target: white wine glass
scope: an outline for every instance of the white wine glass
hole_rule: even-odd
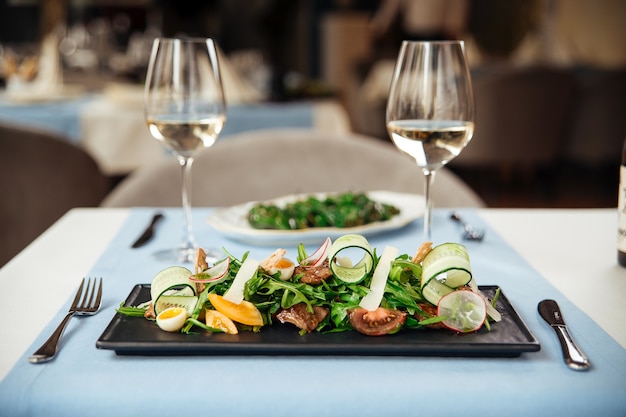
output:
[[[204,38],[156,38],[153,43],[145,84],[144,115],[151,135],[175,155],[182,168],[182,203],[184,223],[183,241],[178,247],[162,250],[154,254],[158,259],[169,262],[192,262],[198,247],[193,234],[191,212],[191,171],[194,155],[203,148],[211,147],[217,139],[226,121],[226,107],[221,78],[216,45],[212,39]],[[209,262],[217,260],[220,254],[217,250],[204,248]]]
[[[431,241],[432,210],[432,199],[431,192],[436,170],[446,164],[460,153],[472,138],[474,129],[474,99],[471,79],[463,41],[404,41],[401,46],[395,67],[386,109],[386,126],[391,139],[396,147],[413,158],[425,175],[425,187],[424,240]]]

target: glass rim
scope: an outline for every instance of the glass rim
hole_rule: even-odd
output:
[[[215,43],[214,38],[208,37],[196,37],[198,36],[190,37],[186,37],[180,36],[182,37],[155,37],[154,40],[156,42],[175,42],[198,43],[205,43],[208,41]]]
[[[464,45],[464,40],[404,40],[403,39],[402,44],[412,44],[433,45]]]

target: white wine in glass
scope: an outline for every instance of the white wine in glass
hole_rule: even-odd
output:
[[[198,247],[193,234],[190,203],[191,169],[194,155],[201,149],[211,147],[217,139],[226,121],[226,106],[222,85],[216,45],[212,39],[198,38],[183,39],[171,38],[158,38],[154,40],[146,78],[144,110],[146,122],[152,136],[160,142],[177,157],[182,169],[182,202],[184,222],[184,234],[182,243],[177,247],[160,251],[155,254],[158,259],[169,262],[192,262]],[[221,255],[217,250],[204,248],[209,262],[219,259]]]
[[[390,89],[386,112],[386,126],[391,139],[397,148],[412,157],[425,174],[425,196],[426,204],[424,216],[424,241],[431,241],[432,207],[431,190],[436,170],[458,156],[471,139],[474,131],[474,99],[470,74],[462,41],[432,41],[422,42],[404,41],[399,52]]]

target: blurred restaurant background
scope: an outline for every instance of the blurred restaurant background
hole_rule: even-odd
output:
[[[394,63],[402,39],[465,39],[477,101],[477,123],[473,142],[448,167],[473,188],[490,207],[617,207],[618,172],[626,130],[626,3],[622,0],[390,0],[0,0],[0,123],[51,133],[86,151],[106,179],[105,194],[136,169],[164,153],[150,136],[142,120],[142,89],[151,43],[156,36],[199,36],[216,38],[221,50],[229,118],[222,138],[245,130],[279,127],[312,127],[334,132],[354,132],[390,142],[385,127],[385,106]],[[7,188],[32,187],[13,181],[20,164],[10,150],[2,149],[1,185]],[[80,201],[73,204],[85,206],[91,202]]]

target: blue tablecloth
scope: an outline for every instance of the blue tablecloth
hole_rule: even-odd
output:
[[[28,355],[44,341],[66,312],[64,307],[0,384],[0,414],[10,416],[64,415],[99,416],[128,415],[171,416],[175,415],[292,416],[470,415],[475,416],[626,416],[626,351],[526,263],[490,229],[483,243],[467,243],[474,274],[479,284],[500,286],[541,344],[541,350],[513,358],[365,357],[247,356],[151,357],[116,356],[112,351],[97,349],[94,344],[114,315],[115,310],[136,283],[149,283],[154,274],[168,265],[152,261],[151,253],[178,241],[181,233],[181,209],[168,210],[155,240],[143,248],[132,250],[128,247],[149,220],[153,210],[140,207],[133,210],[127,222],[91,270],[90,275],[105,277],[103,308],[95,317],[73,319],[65,334],[60,355],[52,362],[35,366],[27,362]],[[537,303],[544,298],[557,299],[576,339],[594,365],[588,372],[572,372],[564,364],[554,333],[537,315]],[[204,246],[226,247],[236,257],[249,250],[256,259],[264,259],[274,248],[245,246],[218,235],[204,222],[209,209],[196,208],[194,212],[196,235]],[[404,229],[369,238],[373,247],[395,246],[405,253],[413,253],[421,241],[421,223],[420,219]],[[434,218],[434,242],[459,241],[459,227],[446,219],[447,212],[438,210]],[[483,221],[473,210],[465,210],[464,217],[479,226]],[[287,248],[294,259],[296,248]]]
[[[0,121],[36,128],[51,132],[66,138],[74,144],[79,144],[82,136],[80,117],[80,109],[94,98],[91,94],[78,97],[66,100],[32,103],[15,103],[4,100],[0,100]]]
[[[313,104],[310,102],[291,102],[287,103],[272,103],[228,106],[227,111],[227,121],[220,136],[223,137],[252,130],[282,128],[310,128],[314,127],[313,113]]]
[[[86,95],[75,98],[64,100],[36,103],[15,103],[0,99],[0,121],[42,129],[62,135],[72,142],[78,144],[82,139],[81,109],[97,97],[96,95]],[[308,128],[313,127],[313,102],[290,102],[288,103],[264,103],[244,105],[228,105],[227,110],[227,122],[221,135],[223,137],[251,130],[274,128]]]

